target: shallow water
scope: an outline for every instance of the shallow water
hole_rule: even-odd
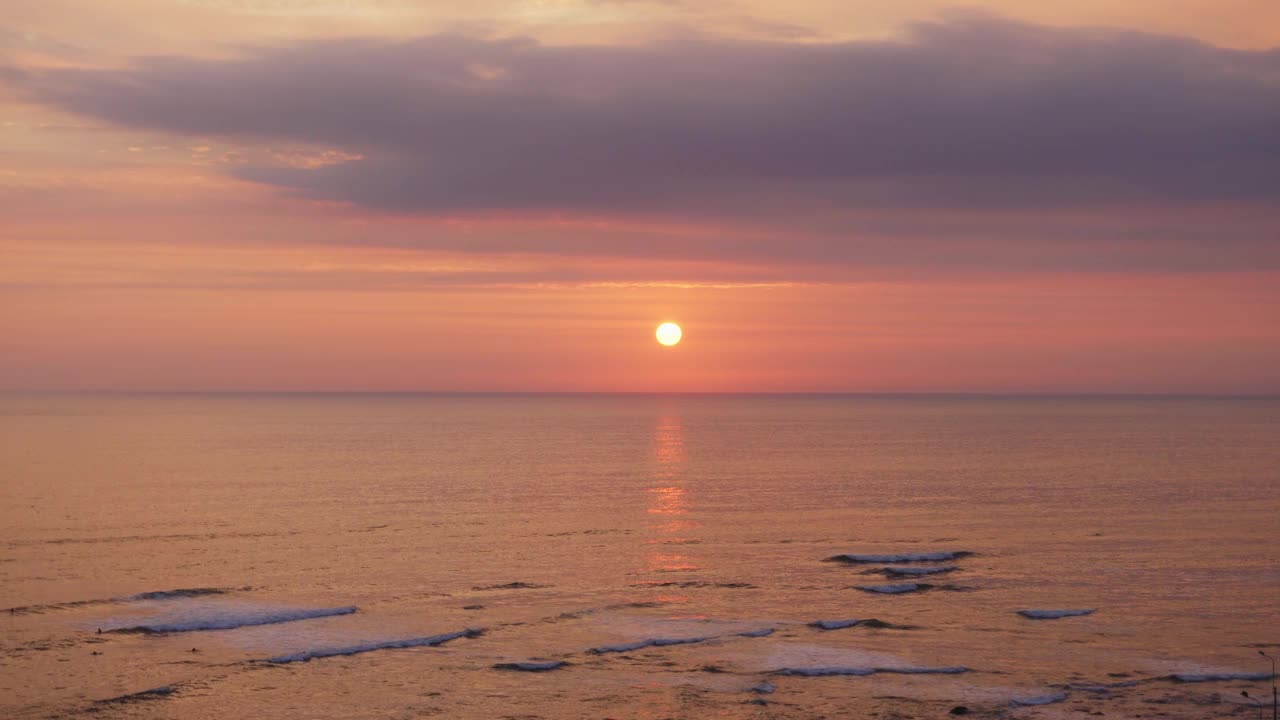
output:
[[[73,716],[87,710],[140,718],[582,717],[938,717],[962,703],[979,715],[1173,717],[1256,716],[1240,691],[1268,698],[1267,679],[1171,680],[1172,673],[1247,677],[1270,670],[1257,651],[1280,652],[1280,493],[1280,402],[1275,399],[352,395],[135,396],[13,395],[0,398],[1,609],[0,710],[5,717]],[[832,555],[934,553],[969,550],[973,555],[900,567],[957,566],[945,574],[886,578],[885,563],[827,562]],[[543,673],[495,669],[496,663],[564,660],[569,665]],[[1095,609],[1095,613],[1031,620],[1016,613],[1025,610]],[[879,595],[856,587],[920,583],[915,592]],[[826,631],[808,623],[852,618],[862,623]],[[162,686],[173,691],[114,699]],[[207,591],[138,596],[177,588]]]

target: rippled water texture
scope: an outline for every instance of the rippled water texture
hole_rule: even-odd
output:
[[[171,396],[0,396],[0,609],[0,717],[184,718],[695,718],[942,717],[961,704],[977,717],[1257,717],[1241,690],[1269,699],[1269,665],[1257,652],[1280,654],[1280,400],[1240,399],[313,395]]]

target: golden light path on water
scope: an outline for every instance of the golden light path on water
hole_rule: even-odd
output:
[[[657,521],[650,527],[658,533],[649,542],[656,546],[647,556],[649,572],[678,572],[700,569],[686,555],[670,546],[681,546],[692,539],[679,536],[696,527],[695,523],[685,517],[689,512],[689,501],[684,472],[687,458],[685,449],[683,424],[679,414],[665,413],[657,419],[654,431],[654,483],[649,489],[650,499],[647,511]]]

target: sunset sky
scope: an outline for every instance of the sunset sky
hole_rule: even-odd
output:
[[[990,0],[975,2],[824,0],[468,0],[0,0],[0,390],[236,390],[1056,392],[1280,393],[1280,4],[1272,0]],[[681,323],[685,341],[663,349],[652,333],[663,320]]]

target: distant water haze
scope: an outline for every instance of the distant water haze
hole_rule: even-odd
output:
[[[92,709],[107,718],[350,717],[755,717],[763,700],[781,717],[941,716],[957,705],[996,712],[1022,705],[1132,717],[1158,706],[1175,717],[1210,718],[1253,712],[1239,691],[1269,697],[1263,652],[1279,653],[1280,601],[1280,400],[1270,398],[891,396],[487,395],[10,395],[0,396],[0,610],[0,715],[17,718],[71,717]]]

